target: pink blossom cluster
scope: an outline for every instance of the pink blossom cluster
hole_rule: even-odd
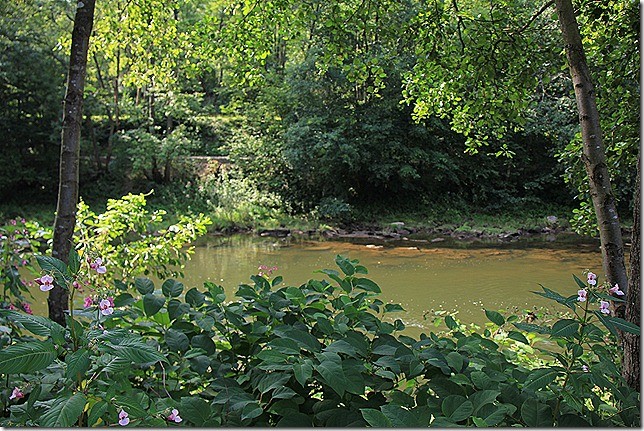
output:
[[[106,273],[106,267],[103,263],[103,261],[101,257],[97,258],[92,262],[88,257],[88,263],[90,264],[90,268],[96,271],[97,273],[102,274]]]
[[[278,266],[269,267],[265,265],[260,265],[258,268],[259,272],[258,274],[259,276],[263,276],[265,275],[269,276],[274,272],[278,270]]]
[[[179,413],[177,409],[172,409],[171,413],[167,418],[167,420],[172,422],[179,423],[183,420],[182,419],[179,415]]]
[[[118,416],[119,420],[119,422],[118,420],[119,425],[124,426],[128,425],[130,421],[129,418],[129,414],[122,409],[121,410]]]
[[[24,393],[22,392],[20,388],[16,387],[15,386],[9,398],[10,400],[15,399],[20,399],[25,397]]]

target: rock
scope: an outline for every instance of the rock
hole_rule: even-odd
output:
[[[259,235],[263,237],[272,237],[283,238],[291,235],[291,231],[288,229],[284,229],[278,228],[280,229],[269,229],[263,230],[259,232]]]
[[[393,222],[389,224],[392,226],[401,227],[405,225],[405,223],[403,222]]]
[[[431,242],[433,243],[445,241],[445,238],[439,237],[437,238],[435,238],[430,241]]]
[[[380,249],[384,247],[381,245],[368,244],[367,246],[366,244],[366,248],[375,249]]]

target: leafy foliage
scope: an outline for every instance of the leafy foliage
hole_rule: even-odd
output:
[[[550,351],[543,350],[534,332],[517,322],[517,317],[486,311],[493,324],[483,335],[467,330],[451,317],[449,334],[422,334],[418,340],[399,333],[405,325],[390,314],[402,310],[378,299],[380,287],[366,276],[368,269],[348,257],[336,256],[337,269],[321,269],[324,279],[313,279],[297,287],[283,284],[281,276],[251,275],[251,283],[239,285],[234,299],[227,302],[223,287],[210,282],[187,291],[179,281],[168,279],[158,289],[150,279],[138,278],[114,300],[114,312],[105,314],[92,305],[74,311],[64,336],[68,343],[53,348],[59,329],[52,325],[29,326],[28,320],[14,319],[12,325],[36,332],[43,340],[35,341],[18,336],[0,352],[0,371],[7,375],[9,385],[3,396],[9,412],[1,420],[3,425],[71,426],[75,425],[106,426],[117,424],[123,411],[132,426],[156,426],[172,425],[179,414],[183,425],[203,427],[226,426],[374,426],[378,427],[473,426],[637,426],[639,422],[639,395],[626,387],[614,362],[618,351],[598,324],[617,319],[590,312],[590,307],[602,297],[600,290],[589,292],[589,301],[581,306],[571,303],[578,320],[564,319],[535,332],[545,333],[561,348]],[[515,353],[527,343],[554,357],[554,362],[527,362]],[[25,399],[8,400],[5,395],[15,387],[26,393]],[[78,271],[63,270],[81,278],[92,268],[82,262]],[[568,300],[545,288],[543,294],[561,302]],[[505,331],[513,324],[519,331],[511,329],[512,338]]]

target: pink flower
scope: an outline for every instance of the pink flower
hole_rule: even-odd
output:
[[[114,307],[114,302],[112,297],[108,297],[107,300],[108,300],[111,307]]]
[[[587,299],[587,291],[584,289],[580,289],[582,290],[578,290],[578,296],[577,300],[580,302],[585,302]]]
[[[100,311],[101,309],[101,314],[106,315],[111,315],[113,312],[113,306],[111,305],[109,300],[105,299],[104,299],[100,301],[99,306]]]
[[[93,305],[93,301],[91,297],[90,298],[89,296],[84,298],[84,307],[87,308],[92,306]]]
[[[596,282],[597,276],[597,275],[591,272],[589,272],[588,275],[588,281],[587,279],[588,284],[593,286],[596,285],[597,281]]]
[[[171,416],[170,414],[167,418],[168,421],[174,421],[175,423],[179,423],[183,420],[182,419],[179,415],[179,413],[177,409],[172,409]]]
[[[106,273],[106,266],[103,265],[103,262],[101,258],[96,258],[93,263],[90,263],[90,268],[96,270],[97,273],[102,274]]]
[[[586,365],[582,365],[582,367],[581,367],[583,372],[589,372],[589,367]]]
[[[9,304],[8,309],[14,311],[18,309],[12,304]]]
[[[18,387],[14,387],[12,393],[9,398],[10,400],[13,399],[19,399],[24,398],[25,395],[24,394]]]
[[[609,305],[610,305],[609,302],[601,300],[600,303],[600,312],[604,314],[610,314]]]
[[[26,303],[22,303],[23,308],[26,313],[31,315],[33,312],[30,306],[30,304],[25,302]]]
[[[40,290],[43,291],[48,291],[52,289],[53,289],[54,285],[52,284],[54,280],[54,279],[51,275],[47,274],[35,280],[40,284]]]
[[[622,296],[624,295],[624,292],[620,290],[620,289],[618,285],[619,284],[615,284],[615,286],[609,289],[609,292],[612,294],[616,294]]]
[[[119,413],[118,418],[119,416],[119,422],[118,420],[119,425],[124,426],[128,425],[129,423],[130,422],[128,413],[123,410],[122,409]]]

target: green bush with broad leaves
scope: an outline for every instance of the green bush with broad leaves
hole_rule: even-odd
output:
[[[186,246],[207,232],[207,226],[211,224],[210,219],[202,214],[195,216],[179,215],[177,222],[163,229],[163,217],[167,213],[163,210],[147,211],[145,194],[129,194],[119,199],[108,199],[106,211],[97,215],[81,200],[78,206],[75,240],[79,250],[83,250],[86,259],[100,258],[104,261],[109,278],[126,279],[141,275],[153,275],[160,278],[183,276],[182,270],[185,262],[193,252],[195,248]],[[97,277],[93,274],[90,278],[94,283]]]
[[[375,427],[476,426],[640,426],[639,395],[624,384],[619,369],[614,329],[639,332],[637,327],[595,310],[605,293],[583,284],[587,299],[584,304],[545,288],[541,294],[569,308],[575,317],[556,321],[552,326],[529,325],[490,310],[486,314],[496,329],[479,334],[467,331],[452,317],[446,318],[449,333],[422,335],[417,339],[403,335],[404,321],[391,317],[403,307],[379,300],[380,286],[365,276],[368,270],[358,262],[338,255],[335,261],[339,269],[321,270],[322,280],[313,279],[297,287],[285,285],[281,276],[251,275],[251,283],[239,285],[235,297],[228,301],[222,287],[206,281],[201,289],[187,287],[172,278],[157,286],[145,277],[114,284],[119,293],[115,298],[101,298],[69,313],[66,329],[46,318],[8,310],[0,312],[9,320],[11,343],[0,350],[0,370],[5,385],[0,395],[3,406],[1,426],[166,426],[371,426]],[[75,284],[97,270],[73,251],[68,266],[51,257],[37,257],[42,270],[69,288],[72,306]],[[513,359],[513,345],[530,344],[534,332],[548,339],[553,348],[540,350],[554,359],[534,370]]]

